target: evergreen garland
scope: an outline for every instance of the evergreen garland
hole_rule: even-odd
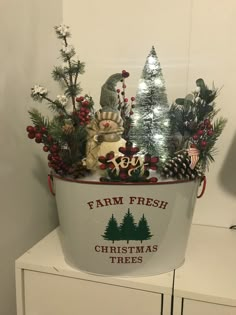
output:
[[[48,97],[48,92],[46,88],[36,85],[31,89],[31,95],[34,100],[39,102],[46,101],[50,110],[54,113],[54,117],[50,120],[46,118],[36,109],[30,109],[29,114],[32,122],[34,126],[27,126],[28,137],[35,140],[38,143],[43,143],[43,150],[48,153],[49,167],[62,176],[69,175],[76,177],[83,176],[87,171],[82,161],[85,157],[85,150],[87,134],[86,127],[94,115],[94,103],[92,97],[88,95],[78,97],[78,94],[82,91],[78,82],[78,76],[84,73],[85,64],[79,60],[74,59],[76,53],[74,47],[68,44],[68,39],[71,35],[68,26],[61,25],[55,28],[57,36],[62,42],[62,47],[60,50],[60,56],[62,60],[66,65],[64,66],[55,66],[52,72],[52,78],[59,83],[64,89],[64,93],[58,96],[54,100]],[[72,111],[70,108],[72,104]]]
[[[196,80],[196,89],[184,98],[177,98],[169,109],[164,80],[161,67],[153,46],[144,66],[141,79],[139,83],[135,105],[133,96],[130,105],[125,95],[125,79],[130,74],[124,70],[119,75],[122,79],[122,90],[111,87],[112,92],[118,92],[112,98],[122,117],[124,130],[123,138],[127,140],[126,148],[119,148],[120,153],[130,159],[143,156],[145,168],[144,172],[130,164],[128,167],[120,167],[119,172],[115,172],[113,167],[109,161],[113,153],[108,153],[106,157],[99,157],[100,168],[106,171],[106,176],[101,177],[102,181],[148,182],[157,182],[157,177],[149,178],[149,169],[157,170],[156,162],[159,162],[158,171],[163,178],[189,179],[202,178],[216,154],[216,143],[227,122],[225,118],[215,118],[219,113],[215,101],[220,91],[213,85],[210,90],[202,78]],[[94,117],[94,102],[90,95],[79,96],[82,90],[78,81],[79,75],[84,73],[85,64],[75,58],[76,53],[74,47],[67,42],[71,35],[68,26],[60,25],[55,28],[56,35],[61,41],[60,57],[65,66],[55,66],[52,72],[52,78],[63,86],[63,94],[58,96],[54,99],[49,97],[47,89],[39,85],[35,85],[31,90],[32,100],[39,102],[46,102],[50,110],[54,113],[54,117],[50,120],[42,115],[37,109],[28,110],[33,126],[27,126],[28,137],[43,145],[43,150],[48,153],[48,166],[61,176],[72,176],[76,178],[87,175],[87,171],[84,161],[86,157],[87,129],[86,127]],[[107,99],[104,103],[110,105],[111,100]],[[190,153],[192,149],[195,153],[194,159]],[[117,162],[119,164],[122,157],[118,157]],[[133,148],[132,142],[139,146]],[[192,163],[195,158],[194,167]]]
[[[203,173],[204,172],[209,169],[210,162],[214,162],[214,156],[216,152],[215,144],[222,132],[226,124],[227,120],[221,117],[214,120],[220,110],[216,108],[215,100],[219,92],[213,84],[212,90],[208,88],[203,79],[198,79],[196,82],[196,89],[193,93],[189,94],[184,98],[178,98],[172,106],[169,111],[171,130],[172,135],[170,144],[171,156],[174,156],[176,152],[193,147],[199,150],[199,160],[197,164]]]

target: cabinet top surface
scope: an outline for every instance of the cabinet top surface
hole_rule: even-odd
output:
[[[156,276],[138,277],[120,277],[102,276],[86,273],[77,269],[75,269],[66,263],[64,256],[60,240],[61,236],[60,228],[58,227],[50,233],[20,257],[16,262],[16,268],[21,269],[31,270],[53,274],[75,278],[98,282],[99,283],[105,283],[153,292],[163,293],[171,295],[172,291],[173,276],[173,272],[170,272]]]
[[[197,225],[193,225],[191,229],[184,265],[177,269],[175,273],[175,295],[192,299],[204,300],[208,302],[231,305],[236,307],[236,231],[218,227],[212,227]]]
[[[175,273],[175,295],[181,297],[209,302],[236,306],[236,232],[225,228],[221,228],[197,225],[192,225],[184,265],[177,269]],[[16,268],[32,270],[81,279],[110,284],[144,290],[154,292],[159,292],[172,295],[173,272],[163,274],[155,276],[141,277],[113,277],[99,276],[86,273],[73,268],[65,262],[64,256],[60,240],[60,228],[57,228],[49,234],[33,247],[29,250],[16,261]]]

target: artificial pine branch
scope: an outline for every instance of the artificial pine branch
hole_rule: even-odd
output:
[[[59,114],[62,114],[66,116],[67,117],[69,117],[69,115],[66,110],[64,106],[65,105],[62,105],[59,101],[55,101],[49,105],[49,109],[50,109],[55,112]]]
[[[76,109],[75,106],[75,99],[77,90],[73,82],[73,78],[71,73],[69,73],[69,77],[70,87],[68,87],[67,92],[67,96],[68,94],[71,98],[73,107],[73,111],[77,110]],[[66,54],[66,59],[68,63],[69,67],[70,70],[71,68],[71,57],[67,55]],[[66,35],[64,38],[65,47],[69,46],[68,45]]]
[[[199,162],[198,162],[204,172],[209,169],[209,167],[210,163],[214,162],[214,156],[217,152],[215,145],[225,126],[227,122],[227,119],[220,117],[213,123],[213,133],[211,137],[209,137],[207,144],[205,148],[205,149],[200,151]]]
[[[74,82],[75,86],[77,84],[78,74],[83,74],[84,72],[85,65],[82,61],[81,63],[78,59],[78,61],[74,63],[73,68],[75,72],[75,78]]]
[[[64,68],[60,66],[56,66],[55,68],[54,66],[54,69],[52,73],[52,76],[55,81],[60,81],[58,82],[64,81],[65,85],[69,88],[69,82],[68,82],[66,77],[65,75],[66,71],[65,73],[65,68]]]
[[[79,93],[83,90],[77,85],[71,85],[64,91],[66,92],[64,92],[66,96],[71,97],[69,98],[74,99],[74,95],[80,94]],[[73,111],[77,110],[76,109],[75,104],[75,99],[73,103],[72,101],[73,107]]]
[[[45,118],[38,110],[33,108],[34,109],[29,110],[28,112],[30,116],[31,120],[36,127],[44,127],[48,128],[49,126],[49,122],[48,118]]]
[[[68,114],[64,106],[58,101],[57,100],[53,101],[49,98],[45,96],[42,96],[42,98],[48,101],[50,105],[49,106],[50,109],[60,114],[62,113],[68,117]]]

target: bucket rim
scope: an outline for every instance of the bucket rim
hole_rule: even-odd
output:
[[[127,186],[131,186],[150,185],[162,185],[175,184],[179,184],[183,183],[192,182],[197,181],[195,182],[200,182],[201,178],[197,178],[189,180],[185,179],[181,180],[172,180],[152,182],[111,182],[104,182],[93,180],[86,180],[80,179],[66,178],[56,174],[49,174],[50,177],[53,177],[62,181],[69,182],[84,184],[103,185],[108,185]]]

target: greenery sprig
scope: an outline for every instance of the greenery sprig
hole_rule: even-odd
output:
[[[86,145],[86,139],[87,135],[86,126],[91,120],[94,114],[94,103],[92,97],[88,95],[79,96],[82,90],[78,81],[79,75],[84,73],[85,64],[79,60],[75,59],[76,52],[73,46],[68,44],[68,40],[71,36],[69,26],[61,25],[54,28],[58,38],[62,41],[62,47],[60,50],[60,55],[61,59],[65,65],[61,66],[55,66],[52,72],[52,78],[56,81],[60,83],[64,90],[63,94],[57,96],[54,100],[49,97],[47,89],[39,85],[35,85],[31,90],[31,95],[34,101],[40,102],[45,101],[48,103],[48,107],[54,114],[52,119],[45,118],[37,109],[31,109],[29,113],[33,126],[27,126],[28,137],[35,140],[36,143],[42,143],[44,152],[48,152],[48,164],[54,171],[63,176],[67,175],[78,176],[82,176],[88,171],[82,161],[85,157]]]

